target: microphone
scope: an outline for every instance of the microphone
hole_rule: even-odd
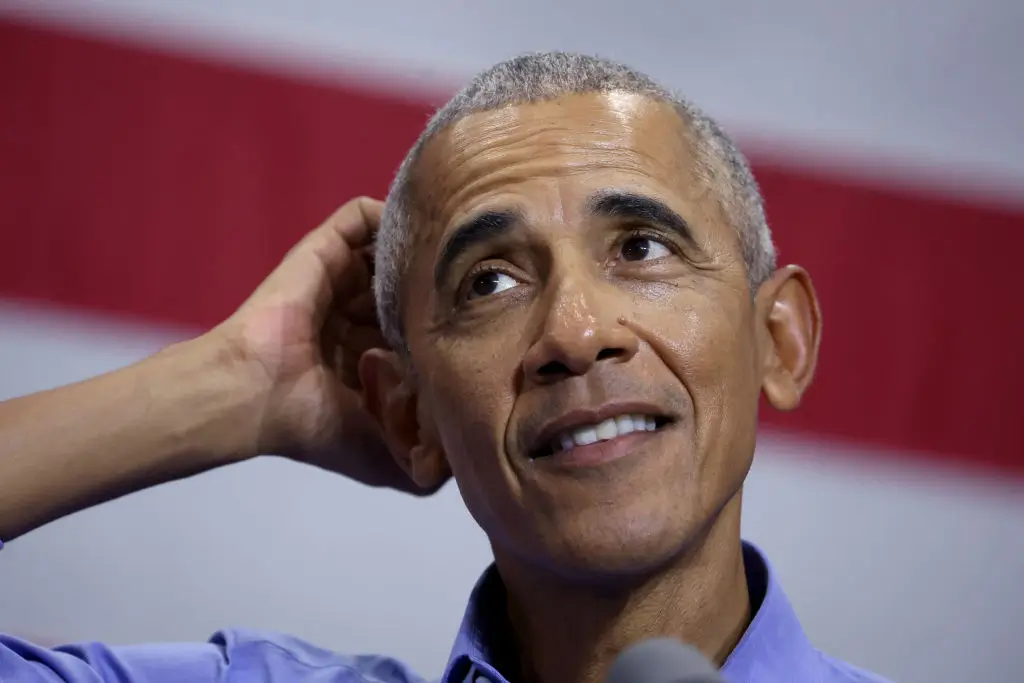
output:
[[[619,654],[610,667],[605,683],[725,683],[725,680],[712,664],[694,648],[679,641],[669,638],[652,638],[631,646]]]

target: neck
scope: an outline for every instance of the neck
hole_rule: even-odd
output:
[[[498,558],[498,566],[507,590],[511,622],[521,647],[522,683],[600,683],[615,656],[625,648],[644,638],[666,636],[684,640],[720,666],[741,638],[749,622],[751,611],[739,532],[740,498],[738,494],[723,510],[704,539],[654,574],[618,589],[597,591],[595,587],[541,573]]]

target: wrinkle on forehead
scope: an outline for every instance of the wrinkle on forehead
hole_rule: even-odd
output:
[[[434,204],[430,210],[445,223],[466,197],[489,191],[498,183],[512,184],[528,177],[574,174],[591,170],[621,170],[656,177],[675,176],[692,157],[682,132],[683,126],[676,112],[669,106],[640,96],[622,93],[592,93],[532,104],[511,106],[468,116],[437,137],[425,150],[418,172],[431,180]]]
[[[516,155],[503,155],[478,162],[471,177],[453,193],[449,195],[443,205],[439,207],[444,223],[448,223],[461,214],[469,210],[474,199],[481,199],[503,190],[513,191],[517,185],[542,179],[563,179],[601,172],[614,172],[620,179],[615,186],[634,186],[650,175],[650,164],[627,152],[617,150],[601,155],[575,155],[571,153],[554,155],[539,159],[533,155],[524,152],[520,158],[509,158]]]
[[[413,239],[417,252],[439,241],[446,228],[496,194],[516,193],[516,188],[540,179],[564,179],[598,172],[609,179],[610,184],[637,187],[672,197],[718,221],[727,219],[716,201],[704,201],[712,192],[685,124],[673,106],[634,94],[614,92],[581,94],[532,104],[515,105],[465,116],[425,146],[416,173],[419,182],[413,183],[415,203],[420,211],[421,223]]]

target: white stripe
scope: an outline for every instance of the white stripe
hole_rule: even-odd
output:
[[[273,459],[262,459],[132,496],[57,522],[10,544],[1,554],[0,629],[71,640],[98,639],[116,643],[203,638],[218,627],[238,625],[289,632],[344,652],[383,652],[401,656],[426,675],[441,671],[469,589],[490,558],[486,541],[468,516],[454,486],[426,501],[360,487],[320,472]],[[745,498],[745,535],[760,544],[772,559],[813,640],[821,647],[906,683],[958,683],[964,680],[1011,681],[1019,674],[1015,656],[1024,598],[1018,586],[1024,570],[1024,497],[1021,486],[934,467],[898,465],[899,454],[878,452],[873,462],[862,448],[776,435],[763,437]],[[51,387],[124,365],[182,336],[181,331],[160,331],[0,304],[0,397]]]
[[[839,152],[836,162],[890,181],[907,178],[954,193],[980,194],[1017,203],[1023,186],[1024,92],[1016,80],[1024,51],[1016,30],[1024,21],[1024,5],[1013,0],[882,0],[836,4],[807,0],[783,0],[768,5],[750,0],[710,3],[666,3],[660,0],[633,0],[627,21],[617,0],[521,0],[515,3],[468,3],[463,0],[400,0],[384,3],[276,0],[216,2],[197,0],[0,0],[0,12],[246,60],[323,77],[340,68],[374,65],[367,78],[380,82],[379,68],[400,80],[402,89],[420,90],[423,84],[451,84],[500,59],[527,50],[559,48],[601,53],[633,64],[681,91],[752,139]]]
[[[775,436],[762,438],[745,494],[744,535],[760,544],[774,563],[813,642],[821,648],[877,670],[902,683],[954,682],[969,680],[1011,681],[1020,677],[1016,657],[1024,598],[1019,586],[1024,571],[1024,487],[1021,483],[934,465],[901,462],[901,454],[814,440]]]

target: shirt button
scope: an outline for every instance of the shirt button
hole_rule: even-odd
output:
[[[490,683],[490,682],[485,676],[481,674],[477,674],[474,680],[474,683]]]

